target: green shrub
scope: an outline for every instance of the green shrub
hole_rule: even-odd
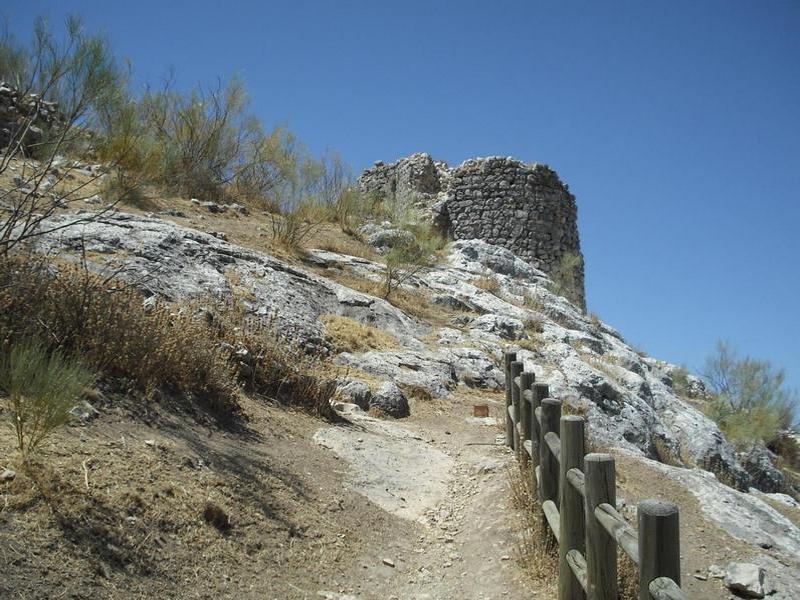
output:
[[[562,296],[566,298],[575,304],[579,304],[578,275],[583,266],[583,260],[579,253],[569,252],[563,255],[559,262],[550,275],[552,283],[548,287],[552,293]]]
[[[67,359],[58,352],[49,352],[41,343],[25,339],[0,353],[0,387],[8,397],[9,414],[17,439],[17,446],[24,459],[28,458],[48,435],[69,421],[71,408],[76,405],[94,379],[94,374],[78,361]]]
[[[720,426],[723,431],[732,441],[745,443],[754,440],[762,440],[768,444],[774,442],[780,432],[792,426],[794,409],[798,402],[797,392],[785,389],[785,375],[782,369],[776,369],[767,361],[758,360],[748,357],[740,358],[727,342],[719,341],[715,353],[708,358],[706,364],[706,378],[713,393],[709,403],[708,413]]]
[[[374,218],[376,214],[376,207],[380,205],[380,197],[375,194],[362,194],[357,188],[349,187],[342,192],[333,207],[333,220],[338,223],[344,232],[355,236],[359,227],[368,220]]]
[[[289,210],[281,213],[269,213],[268,219],[270,224],[272,239],[282,247],[293,252],[297,252],[301,250],[306,242],[318,231],[326,220],[325,209],[311,199],[300,203]]]
[[[385,265],[383,273],[383,297],[388,300],[394,291],[425,269],[434,265],[436,252],[442,248],[443,240],[429,230],[424,230],[420,228],[415,231],[411,231],[412,235],[408,240],[395,244],[385,256]]]
[[[690,395],[690,390],[689,373],[686,367],[682,366],[679,366],[673,370],[671,375],[672,383],[672,387],[675,393],[682,397],[686,397]]]

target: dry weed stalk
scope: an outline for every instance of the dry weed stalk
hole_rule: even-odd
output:
[[[519,527],[517,546],[518,560],[525,573],[535,582],[538,588],[544,591],[546,597],[554,597],[557,591],[557,579],[552,575],[557,572],[558,558],[557,545],[544,520],[544,516],[537,500],[537,491],[528,471],[517,465],[512,465],[507,471],[511,494],[512,506],[523,516],[522,520],[517,520]]]

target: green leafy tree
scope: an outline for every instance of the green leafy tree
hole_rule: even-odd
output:
[[[760,439],[767,443],[773,442],[781,431],[791,427],[795,408],[798,402],[798,392],[785,388],[785,374],[783,370],[774,368],[770,362],[740,356],[727,342],[719,341],[713,354],[707,359],[705,376],[714,394],[710,402],[709,414],[720,426],[730,439],[743,442]]]

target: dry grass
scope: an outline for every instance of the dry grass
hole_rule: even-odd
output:
[[[578,352],[582,360],[607,376],[609,380],[621,386],[624,386],[623,374],[620,372],[626,369],[620,365],[618,360],[615,356],[607,354],[603,355],[597,355],[588,351],[582,341],[572,339],[568,344]]]
[[[391,416],[385,411],[381,408],[376,406],[370,406],[367,412],[369,416],[377,419],[388,420],[392,420]]]
[[[517,340],[516,345],[523,349],[528,350],[532,352],[536,352],[540,349],[541,345],[537,338],[532,338],[530,337]]]
[[[544,303],[538,295],[534,295],[526,294],[523,300],[523,307],[533,311],[539,313],[543,312],[544,308]]]
[[[331,344],[335,352],[365,352],[371,350],[383,350],[399,347],[395,337],[370,325],[364,324],[351,318],[337,315],[322,315],[321,320],[325,326],[326,338]]]
[[[469,282],[476,287],[495,295],[499,294],[502,288],[498,279],[492,275],[485,275],[477,278]]]
[[[159,303],[145,311],[140,293],[111,276],[105,277],[89,272],[87,265],[53,264],[28,256],[0,263],[0,343],[5,346],[29,337],[41,340],[51,348],[80,358],[106,377],[129,381],[150,395],[160,390],[183,394],[222,417],[231,417],[239,412],[238,401],[240,385],[291,404],[298,404],[332,417],[329,400],[333,392],[331,379],[324,376],[320,360],[305,354],[278,336],[269,322],[247,316],[238,302],[199,304],[176,306]]]
[[[541,335],[544,330],[542,318],[528,318],[524,324],[524,330],[526,337],[521,339],[516,342],[519,347],[536,353],[541,347]]]
[[[434,400],[434,397],[428,389],[424,387],[416,385],[404,385],[400,387],[409,400],[413,400],[419,402],[430,402]]]
[[[524,571],[544,594],[548,598],[556,596],[558,587],[558,544],[549,529],[537,499],[537,491],[528,469],[515,464],[507,470],[511,493],[512,506],[525,516],[520,532],[517,550],[520,563]],[[638,596],[638,571],[636,566],[618,547],[618,600],[636,600]]]
[[[373,248],[356,237],[344,231],[341,227],[336,224],[330,223],[325,223],[316,231],[313,237],[309,239],[308,244],[309,248],[316,248],[341,254],[363,258],[375,262],[381,262],[383,259]]]
[[[430,324],[450,327],[449,320],[455,313],[442,306],[433,303],[425,292],[421,290],[412,291],[405,288],[397,288],[386,301],[410,316],[416,317]],[[383,296],[383,285],[379,282],[360,277],[348,272],[328,269],[320,272],[321,275],[340,284],[360,292],[379,297]]]
[[[379,262],[383,259],[373,248],[345,230],[338,223],[316,220],[299,245],[284,244],[272,235],[271,214],[256,205],[250,205],[250,215],[244,215],[232,210],[219,213],[212,213],[192,203],[186,198],[161,194],[156,188],[147,188],[135,202],[128,198],[119,204],[119,208],[133,213],[160,212],[168,209],[181,212],[184,216],[162,215],[165,219],[187,226],[207,231],[218,231],[226,234],[230,242],[255,250],[267,252],[284,260],[295,262],[302,258],[306,250],[317,248]]]
[[[656,435],[652,441],[655,454],[658,461],[666,465],[681,467],[685,466],[681,460],[662,437]]]
[[[515,520],[520,526],[517,548],[518,560],[523,570],[546,598],[553,598],[557,595],[558,547],[546,523],[536,497],[537,492],[528,471],[516,465],[512,465],[507,472],[511,493],[512,506],[524,517],[521,521]]]
[[[617,575],[618,589],[618,596],[619,600],[638,600],[639,596],[639,581],[638,568],[624,552],[618,547],[617,551],[618,563],[618,571]]]

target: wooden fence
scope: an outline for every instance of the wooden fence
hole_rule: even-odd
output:
[[[558,544],[558,600],[617,600],[617,545],[639,568],[639,600],[688,600],[680,585],[679,514],[676,504],[658,500],[645,500],[638,504],[638,533],[616,509],[615,460],[610,454],[585,453],[585,419],[574,415],[561,416],[561,401],[549,397],[548,385],[535,382],[534,373],[523,371],[523,363],[516,360],[516,353],[505,353],[506,382],[506,444],[515,450],[517,459],[529,467],[546,522]]]

